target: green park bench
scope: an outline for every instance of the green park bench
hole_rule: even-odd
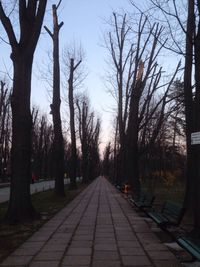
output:
[[[186,250],[196,259],[200,261],[200,237],[195,237],[195,233],[191,234],[187,234],[182,236],[179,236],[176,240],[176,241],[180,246]]]
[[[175,203],[168,201],[166,201],[163,205],[161,211],[157,211],[153,210],[147,212],[147,215],[156,222],[158,226],[162,228],[166,228],[170,226],[178,226],[180,223],[184,213],[184,211],[183,207]]]
[[[136,206],[138,208],[142,210],[146,208],[151,208],[155,199],[155,195],[154,195],[150,193],[146,193],[142,192],[139,199],[130,198],[129,201],[132,206]]]

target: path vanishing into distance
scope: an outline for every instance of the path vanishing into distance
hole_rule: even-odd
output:
[[[100,177],[95,180],[71,202],[44,225],[6,259],[0,265],[0,266],[41,267],[115,267],[125,266],[128,267],[134,266],[155,267],[175,267],[182,266],[176,258],[151,230],[148,223],[130,205],[120,192],[103,177]]]

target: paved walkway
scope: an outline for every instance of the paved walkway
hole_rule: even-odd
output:
[[[181,266],[178,262],[173,254],[169,251],[165,245],[161,243],[155,235],[149,228],[147,224],[130,206],[127,202],[105,178],[99,177],[68,205],[47,223],[37,232],[3,262],[0,266],[10,266],[50,267],[98,267],[141,266],[148,267],[152,266],[161,267],[172,267]]]

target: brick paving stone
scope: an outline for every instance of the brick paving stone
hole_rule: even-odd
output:
[[[58,267],[59,265],[59,261],[35,261],[28,266],[32,267]]]
[[[149,260],[146,256],[142,255],[143,256],[122,256],[122,261],[124,266],[151,266],[151,264]]]
[[[148,225],[142,226],[138,225],[133,227],[135,232],[138,233],[146,233],[144,232],[148,233],[149,231],[149,226]]]
[[[91,257],[89,256],[79,256],[76,255],[72,256],[65,256],[63,260],[62,265],[66,265],[66,266],[70,265],[74,266],[81,265],[89,265],[90,263]]]
[[[93,233],[95,227],[94,226],[90,227],[83,225],[80,223],[79,227],[77,229],[77,233],[80,229],[80,231],[85,231],[83,230],[87,231],[87,234],[89,230],[90,231],[89,234],[92,230]]]
[[[95,260],[92,264],[92,267],[120,267],[121,265],[120,261],[106,261],[108,260],[99,261]]]
[[[40,248],[46,243],[44,242],[31,242],[30,243],[29,238],[25,243],[20,246],[20,248],[25,249],[29,249],[30,248],[31,249]]]
[[[127,222],[122,224],[121,222],[118,223],[114,222],[115,228],[117,230],[125,229],[123,230],[125,230],[129,228],[130,226]],[[123,228],[122,226],[123,224]]]
[[[33,256],[12,256],[12,255],[8,257],[4,262],[0,264],[0,266],[10,266],[8,267],[14,266],[18,266],[22,267],[23,266],[27,266],[27,264],[31,261],[32,257]]]
[[[118,242],[118,246],[121,247],[125,247],[123,248],[128,247],[128,248],[131,247],[129,248],[133,247],[133,248],[137,247],[141,247],[140,243],[137,241],[123,241],[119,240]]]
[[[95,238],[95,240],[94,244],[96,245],[101,244],[105,244],[105,242],[108,244],[116,244],[116,242],[115,238],[108,238],[110,239],[106,238],[107,239],[103,238]]]
[[[55,244],[57,245],[53,244],[47,244],[47,246],[46,244],[42,250],[45,252],[52,252],[56,251],[54,252],[60,252],[58,251],[64,252],[67,246],[67,244]]]
[[[92,249],[90,248],[81,247],[77,248],[71,248],[71,246],[67,252],[67,255],[80,255],[78,256],[83,255],[88,255],[88,256],[92,254]]]
[[[44,242],[48,240],[50,236],[49,232],[47,235],[38,235],[40,234],[34,235],[30,238],[29,237],[29,242],[35,242],[44,241]]]
[[[12,254],[14,256],[33,256],[37,254],[37,252],[41,251],[40,250],[40,247],[36,248],[38,247],[33,247],[35,248],[19,248],[15,250]]]
[[[117,252],[113,251],[107,251],[103,250],[101,251],[94,251],[93,258],[95,260],[119,260],[119,256]]]
[[[123,235],[133,235],[133,232],[131,228],[126,228],[128,229],[122,229],[118,230],[120,229],[116,230],[116,233]],[[134,235],[135,237],[135,234]]]
[[[91,235],[75,235],[73,238],[73,240],[80,241],[92,241],[93,240],[93,236]]]
[[[63,253],[62,252],[54,251],[53,253],[49,251],[47,252],[42,250],[34,259],[34,260],[39,261],[57,261],[61,260],[61,259],[63,255]]]
[[[154,243],[161,243],[161,241],[159,241],[159,240],[156,236],[156,235],[150,232],[148,233],[137,233],[137,237],[139,238],[142,243],[148,244],[151,243],[149,244]]]
[[[61,240],[59,239],[64,240],[69,240],[71,238],[72,234],[73,233],[62,233],[58,232],[60,233],[55,233],[52,238],[55,239]]]
[[[111,233],[112,232],[113,234],[114,230],[112,225],[112,227],[104,227],[100,226],[102,227],[97,227],[96,230],[97,233]]]
[[[79,229],[81,230],[76,230],[76,234],[79,235],[84,235],[91,234],[91,229]]]
[[[101,243],[105,243],[105,239],[106,240],[106,243],[114,243],[115,245],[116,241],[115,238],[109,238],[111,237],[105,238],[107,239],[99,237],[98,237],[96,238],[95,239],[95,244]]]
[[[120,231],[118,232],[123,231],[127,231],[125,230],[130,229],[130,226],[124,226],[120,225],[122,226],[116,226],[115,224],[115,228],[116,232]]]
[[[117,251],[117,246],[114,242],[113,244],[101,243],[102,244],[98,244],[94,245],[94,250],[98,250],[113,251]]]
[[[117,235],[117,240],[124,241],[135,241],[138,239],[133,235],[129,235],[131,236],[125,235]]]
[[[64,225],[60,226],[57,230],[57,233],[70,233],[74,232],[75,228],[76,227],[70,227]]]
[[[89,240],[85,241],[81,240],[82,241],[76,241],[74,239],[70,245],[70,247],[80,247],[78,248],[82,247],[86,247],[91,248],[93,244],[92,240],[88,241]]]
[[[115,237],[114,232],[109,233],[109,232],[105,233],[95,233],[95,237],[98,238],[98,237],[103,238],[107,239],[106,238],[108,237],[113,238]]]
[[[168,251],[168,249],[164,244],[158,243],[154,243],[152,244],[148,244],[144,245],[145,250],[150,251],[158,251],[156,252],[161,251]]]
[[[174,260],[176,259],[174,255],[171,252],[167,251],[148,251],[148,255],[154,260]]]
[[[124,247],[120,248],[120,254],[124,256],[125,255],[145,255],[145,254],[144,250],[140,247],[132,248],[129,247],[123,248]]]
[[[96,227],[96,233],[114,233],[114,231],[113,226],[111,227]]]
[[[65,245],[68,244],[71,239],[70,238],[66,239],[62,239],[60,238],[58,239],[53,237],[46,243],[49,244],[54,245],[56,248],[57,245],[61,245],[61,244]]]
[[[161,261],[155,261],[154,263],[156,267],[183,267],[183,266],[180,262],[176,261],[170,261],[162,260],[164,261],[159,260]]]

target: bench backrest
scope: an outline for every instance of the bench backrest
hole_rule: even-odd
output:
[[[146,193],[145,195],[144,204],[147,205],[151,206],[153,203],[155,199],[155,196],[149,193]]]
[[[177,222],[177,224],[179,224],[182,218],[184,210],[183,210],[182,206],[179,205],[175,203],[168,201],[164,203],[162,210],[162,212],[169,220]]]
[[[142,192],[140,193],[139,202],[144,202],[145,200],[146,195],[145,192]]]

